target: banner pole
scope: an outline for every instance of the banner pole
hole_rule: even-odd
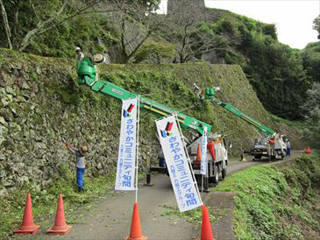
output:
[[[203,185],[204,178],[204,175],[202,173],[201,176],[201,190],[203,193],[203,187],[204,183]]]
[[[203,205],[202,199],[200,194],[199,189],[197,185],[196,179],[194,173],[191,163],[191,162],[186,146],[185,141],[182,139],[183,141],[183,145],[186,156],[188,160],[188,163],[190,170],[191,173],[193,178],[193,184],[195,185],[195,189],[196,189],[198,195],[201,202],[201,205]],[[180,133],[181,137],[183,136],[182,133],[182,129],[181,131],[180,125],[177,120],[178,120],[178,117],[176,112],[173,113],[173,114],[175,118],[176,124],[177,122],[178,129]]]
[[[137,141],[136,150],[136,165],[135,169],[136,173],[135,186],[136,187],[135,194],[135,202],[138,202],[138,176],[139,164],[140,148],[139,135],[139,131],[140,113],[140,95],[138,95],[137,98],[137,126],[136,137]]]

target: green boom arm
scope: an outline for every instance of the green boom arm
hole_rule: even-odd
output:
[[[92,64],[90,58],[85,58],[81,61],[77,61],[78,84],[85,84],[90,86],[91,90],[105,94],[119,99],[124,100],[132,98],[137,98],[138,94],[130,92],[110,82],[103,80],[96,80],[96,65]],[[186,130],[192,129],[202,135],[204,131],[204,127],[208,128],[207,129],[207,133],[209,134],[211,130],[211,125],[208,124],[186,115],[166,106],[159,103],[155,101],[140,95],[140,108],[148,110],[160,116],[168,116],[176,112],[181,127]]]
[[[252,118],[244,114],[236,108],[230,104],[229,103],[225,103],[215,98],[215,94],[216,88],[206,88],[204,92],[204,96],[202,96],[202,98],[207,99],[209,99],[215,104],[222,107],[228,111],[232,113],[238,117],[244,120],[258,129],[268,135],[274,135],[275,133],[274,131],[263,125],[259,122]]]

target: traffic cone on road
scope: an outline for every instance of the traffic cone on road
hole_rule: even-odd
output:
[[[47,234],[52,235],[64,235],[70,232],[71,230],[71,226],[66,225],[65,220],[65,215],[63,205],[63,201],[61,193],[59,196],[57,211],[56,214],[55,223],[47,232]]]
[[[202,155],[201,152],[200,144],[198,144],[198,146],[196,158],[194,162],[194,167],[196,168],[200,168]]]
[[[197,161],[201,162],[201,157],[202,159],[200,144],[198,144],[197,154],[196,159]]]
[[[138,208],[138,204],[136,201],[134,204],[132,219],[130,234],[130,236],[127,236],[125,240],[147,240],[147,238],[146,236],[142,236],[140,221],[140,217]]]
[[[247,161],[246,157],[245,159],[245,154],[243,153],[242,152],[240,161]]]
[[[216,240],[213,237],[213,235],[210,220],[208,210],[205,205],[203,205],[201,206],[202,210],[202,223],[201,236],[201,240]]]
[[[40,226],[33,223],[33,218],[32,209],[31,196],[29,192],[27,196],[25,210],[22,223],[20,227],[20,228],[14,230],[14,234],[17,235],[23,235],[32,234],[34,235],[39,230]]]
[[[305,154],[311,154],[311,149],[309,145],[305,150]]]

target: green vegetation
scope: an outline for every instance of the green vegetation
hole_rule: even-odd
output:
[[[219,86],[222,90],[216,94],[218,98],[233,105],[275,131],[279,130],[278,126],[259,101],[240,67],[236,65],[213,65],[206,63],[190,63],[188,64],[133,64],[129,65],[109,64],[102,64],[98,66],[100,79],[108,80],[130,91],[138,93],[190,115],[213,126],[213,131],[226,134],[234,146],[231,154],[236,155],[252,146],[251,140],[258,136],[252,126],[232,115],[220,107],[215,106],[207,101],[200,101],[193,91],[193,82],[202,88],[210,86]],[[88,87],[77,85],[75,72],[71,71],[74,66],[75,62],[64,59],[45,58],[1,49],[0,62],[9,62],[12,66],[29,70],[25,75],[32,80],[29,84],[30,90],[39,88],[44,90],[35,94],[33,101],[39,104],[40,111],[47,111],[50,128],[61,128],[55,125],[60,121],[65,122],[62,117],[66,108],[74,117],[77,112],[85,109],[88,117],[92,117],[90,124],[96,122],[94,114],[89,113],[93,110],[106,117],[106,121],[116,125],[118,121],[114,120],[121,103],[117,99],[92,92]],[[142,119],[141,123],[143,128],[149,128],[154,125],[155,115],[146,113],[141,115]],[[145,131],[143,138],[153,139],[155,134],[151,131]],[[27,102],[20,111],[29,111],[32,104]],[[73,125],[63,127],[65,132],[78,126]],[[88,135],[83,136],[85,141],[92,141]],[[74,132],[72,133],[65,138],[75,138]],[[10,79],[10,68],[5,75]],[[16,89],[17,95],[23,94],[21,90]],[[85,129],[92,128],[94,130],[95,126],[86,126]],[[112,114],[104,115],[105,110]],[[51,120],[58,117],[59,121]],[[55,108],[49,107],[54,103]]]
[[[89,15],[84,15],[76,17],[67,22],[64,22],[56,28],[52,29],[46,34],[41,35],[27,47],[25,51],[44,56],[69,57],[75,57],[75,46],[79,46],[86,52],[96,53],[97,52],[106,51],[106,49],[117,41],[115,29],[114,28],[106,15],[98,14],[91,14]],[[100,38],[104,40],[101,44],[97,44],[97,39],[101,39]],[[51,36],[59,36],[54,38]]]
[[[163,207],[167,210],[161,215],[164,216],[170,216],[175,215],[181,218],[183,218],[187,220],[188,222],[193,223],[201,224],[202,222],[202,212],[201,208],[199,208],[191,210],[184,212],[181,213],[177,207],[170,206],[166,205],[161,206]],[[208,208],[210,222],[214,222],[218,220],[220,217],[224,215],[224,212],[220,211],[215,210],[217,209],[211,209],[209,206]]]
[[[1,34],[0,46],[4,46],[19,50],[40,54],[44,56],[51,56],[68,57],[74,55],[74,46],[79,45],[88,51],[93,50],[101,50],[103,46],[110,46],[115,40],[116,35],[108,18],[106,15],[98,14],[92,9],[99,1],[92,1],[88,3],[77,1],[48,0],[40,1],[15,1],[4,1],[2,10],[4,9],[8,18],[6,23],[0,24]],[[99,39],[104,39],[98,42],[102,44],[96,44]]]
[[[173,44],[158,42],[147,42],[140,49],[135,57],[135,63],[143,63],[141,62],[154,63],[160,64],[165,60],[169,61],[174,58],[173,57],[175,53]]]
[[[132,23],[136,29],[142,30],[144,28],[136,25],[141,24],[139,18],[147,12],[150,13],[159,5],[159,0],[144,0],[134,1],[130,0],[120,1],[121,0],[109,1],[95,0],[89,1],[75,0],[71,1],[59,0],[50,0],[36,1],[28,0],[24,1],[16,0],[10,1],[0,1],[1,7],[1,13],[3,21],[0,25],[0,46],[22,51],[39,54],[45,56],[68,57],[73,56],[75,46],[80,46],[86,52],[94,53],[102,51],[106,53],[110,46],[124,43],[133,46],[132,41],[124,40],[122,33],[126,31],[127,26],[123,26],[125,21]],[[121,55],[120,51],[115,55]],[[138,40],[137,35],[134,40]],[[123,48],[124,52],[128,49]]]
[[[45,56],[70,57],[74,55],[74,46],[81,46],[85,53],[94,54],[98,52],[109,53],[113,61],[123,63],[158,63],[178,61],[183,62],[201,61],[206,59],[213,63],[239,64],[242,68],[264,106],[270,112],[278,116],[289,119],[301,119],[305,113],[300,109],[306,99],[306,92],[313,81],[319,81],[318,43],[310,43],[303,51],[295,50],[277,41],[276,25],[263,23],[253,19],[226,11],[214,9],[179,9],[179,13],[166,16],[157,15],[151,11],[159,5],[159,0],[134,1],[128,0],[103,1],[97,0],[89,1],[66,1],[60,0],[35,2],[30,0],[24,1],[13,0],[3,2],[8,18],[8,24],[0,24],[0,46],[7,48],[9,44],[8,35],[11,41],[12,48]],[[319,30],[319,16],[314,22],[314,29]]]
[[[320,111],[319,107],[320,97],[320,83],[318,82],[314,82],[312,86],[312,88],[307,91],[308,98],[304,105],[304,106],[306,113],[306,117],[305,122],[306,128],[304,128],[304,138],[309,141],[311,146],[313,147],[317,147],[320,142],[319,138],[320,128]]]
[[[95,146],[92,150],[92,156],[99,150],[102,158],[95,159],[88,155],[88,176],[97,176],[114,171],[117,145],[108,135],[101,137],[101,132],[118,134],[120,101],[104,95],[94,93],[86,87],[77,85],[73,62],[63,59],[46,58],[17,52],[9,50],[0,49],[1,76],[3,76],[0,95],[7,97],[7,91],[14,89],[13,104],[9,104],[3,108],[1,102],[0,115],[5,117],[5,125],[8,122],[17,128],[4,133],[5,139],[22,139],[23,132],[19,126],[23,126],[28,130],[30,126],[41,126],[45,122],[47,126],[35,129],[34,136],[28,136],[28,141],[24,140],[14,142],[6,141],[0,145],[4,147],[4,155],[8,156],[8,149],[19,164],[23,160],[28,164],[25,169],[34,169],[38,172],[42,172],[44,166],[49,169],[51,173],[48,177],[55,185],[42,185],[44,180],[40,174],[28,175],[29,181],[36,182],[36,187],[26,185],[9,196],[1,198],[0,209],[4,213],[1,219],[1,231],[12,231],[12,226],[20,226],[26,194],[30,191],[33,197],[33,205],[35,220],[53,216],[56,206],[52,206],[52,201],[55,202],[59,193],[63,193],[65,197],[65,207],[68,215],[69,207],[78,204],[89,203],[90,198],[100,192],[99,186],[107,189],[107,179],[99,178],[91,184],[86,185],[87,192],[79,197],[74,188],[75,184],[72,179],[73,174],[68,169],[75,164],[67,159],[63,149],[57,152],[57,144],[62,144],[61,136],[72,140],[75,144],[85,141]],[[251,145],[250,138],[254,138],[257,134],[252,127],[237,118],[233,118],[230,114],[221,108],[217,108],[208,102],[202,102],[194,96],[192,86],[195,81],[200,87],[213,86],[220,86],[222,91],[218,97],[228,102],[270,127],[277,130],[277,125],[259,102],[240,67],[236,65],[212,65],[204,63],[188,64],[137,64],[131,65],[103,64],[99,66],[100,78],[110,81],[131,91],[145,95],[159,102],[175,108],[189,115],[213,125],[213,131],[226,133],[233,143],[233,154],[237,155]],[[142,114],[140,128],[149,130],[142,132],[142,156],[151,151],[152,157],[156,160],[157,152],[153,145],[155,138],[153,129],[155,116],[151,114]],[[1,163],[5,170],[11,175],[11,158],[7,157]],[[27,79],[21,87],[13,86],[18,77],[13,74],[17,70],[23,79]],[[19,149],[33,152],[34,158],[24,158]],[[66,161],[52,161],[51,154],[43,154],[43,151],[60,154],[53,156]],[[12,112],[19,113],[29,113],[27,124],[24,120],[25,114],[18,115],[14,117]],[[44,148],[33,143],[35,137],[42,140]],[[86,116],[86,121],[77,121],[80,113]],[[96,167],[98,161],[102,164],[103,174]],[[74,129],[82,129],[79,134]],[[23,102],[17,105],[22,98]],[[3,181],[9,178],[5,176]],[[15,110],[17,106],[19,111]]]
[[[251,146],[250,140],[243,143],[243,137],[248,138],[257,134],[252,127],[245,122],[233,116],[222,108],[213,105],[208,101],[203,102],[196,98],[193,89],[193,83],[197,83],[200,87],[215,86],[221,86],[222,92],[218,93],[219,98],[231,103],[242,111],[269,126],[273,129],[277,129],[277,125],[273,123],[269,114],[263,108],[261,104],[257,103],[257,98],[253,92],[240,68],[235,65],[212,65],[205,63],[198,63],[196,64],[172,64],[150,65],[102,65],[99,67],[100,71],[100,77],[126,89],[141,94],[168,106],[172,107],[198,119],[212,125],[214,132],[222,132],[227,135],[232,141],[235,148],[233,149],[234,155],[239,153],[239,147],[248,148]],[[149,126],[154,123],[148,122]],[[237,136],[243,136],[239,139]],[[242,92],[246,93],[245,97]],[[141,115],[143,117],[148,115]]]
[[[313,28],[313,29],[317,30],[320,35],[320,15],[315,19],[314,20],[313,25],[314,23]]]
[[[225,38],[220,43],[222,50],[217,52],[218,56],[224,59],[229,64],[237,64],[241,65],[247,77],[257,93],[258,97],[266,109],[272,113],[281,117],[292,119],[300,118],[303,116],[300,109],[306,97],[305,93],[309,86],[309,80],[306,72],[303,68],[302,59],[298,51],[278,42],[276,34],[276,29],[274,25],[270,24],[265,24],[240,15],[228,14],[208,26],[217,34]],[[222,49],[232,49],[229,52]],[[298,84],[299,88],[294,87]]]
[[[220,191],[232,191],[237,193],[235,200],[236,205],[235,216],[234,229],[237,239],[319,239],[320,221],[319,205],[320,201],[320,194],[319,190],[320,178],[320,157],[317,153],[316,155],[303,155],[293,160],[287,161],[278,165],[253,167],[244,171],[234,174],[219,185],[215,190]]]
[[[294,121],[282,118],[275,115],[271,115],[271,119],[278,124],[284,124],[290,127],[297,129],[302,129],[306,127],[306,125],[305,121],[301,120],[298,120]]]
[[[312,43],[309,43],[301,52],[301,56],[303,60],[303,63],[304,67],[308,73],[308,74],[312,79],[312,80],[316,82],[320,82],[320,42],[316,42]]]
[[[91,178],[84,176],[85,184],[85,192],[81,193],[78,193],[75,179],[75,174],[67,165],[61,165],[60,168],[59,177],[52,179],[53,185],[42,190],[38,187],[36,185],[28,184],[17,190],[8,196],[4,197],[0,197],[0,210],[1,214],[0,223],[0,238],[3,239],[9,238],[13,231],[13,228],[18,228],[22,221],[26,200],[27,193],[31,193],[33,215],[35,224],[41,222],[41,226],[48,229],[51,226],[55,216],[59,194],[63,195],[64,208],[68,224],[81,222],[81,219],[77,218],[78,219],[68,218],[80,207],[89,210],[94,200],[98,200],[99,197],[106,197],[109,193],[113,192],[111,189],[114,183],[114,176],[110,175],[108,177],[104,176],[100,176],[95,178]]]

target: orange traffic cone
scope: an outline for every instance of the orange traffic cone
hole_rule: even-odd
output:
[[[196,160],[200,162],[201,162],[201,157],[202,159],[200,144],[198,144],[197,155]]]
[[[200,168],[202,155],[201,156],[201,151],[200,144],[198,144],[198,146],[196,158],[194,162],[194,167],[196,168]]]
[[[201,206],[202,210],[202,223],[201,236],[201,240],[216,240],[213,237],[213,235],[210,220],[208,210],[205,205],[203,205]]]
[[[14,234],[17,235],[23,235],[32,234],[34,235],[39,230],[40,226],[33,223],[33,219],[32,208],[31,197],[30,193],[28,193],[26,201],[26,205],[22,223],[20,227],[20,228],[14,230]]]
[[[142,236],[141,230],[140,219],[138,207],[138,203],[136,201],[134,204],[132,219],[130,234],[130,236],[127,236],[125,240],[147,240],[147,238],[146,236]]]
[[[70,232],[71,228],[71,226],[66,225],[65,220],[65,215],[63,205],[63,201],[61,193],[59,196],[57,211],[56,214],[55,222],[54,226],[50,228],[47,232],[47,234],[52,235],[64,235]]]
[[[305,150],[305,154],[311,154],[311,149],[309,145]]]

